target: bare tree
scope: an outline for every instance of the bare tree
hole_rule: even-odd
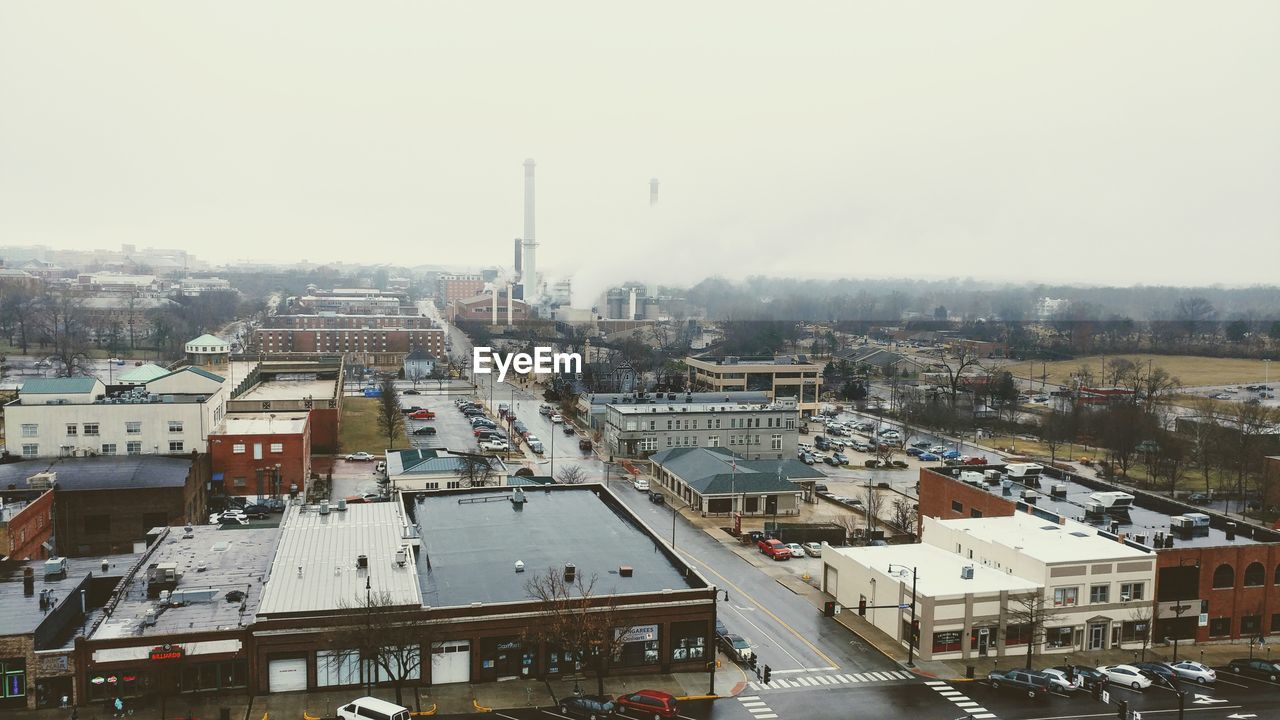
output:
[[[587,472],[579,465],[563,466],[556,474],[555,479],[559,484],[572,485],[581,484],[587,481]]]
[[[1027,654],[1026,667],[1032,667],[1032,658],[1035,646],[1044,642],[1046,634],[1046,623],[1056,617],[1057,613],[1042,594],[1037,593],[1011,598],[1007,608],[1009,620],[1009,628],[1016,628],[1020,638],[1027,641]],[[1010,630],[1006,628],[1006,646],[1008,643]]]
[[[899,529],[914,536],[918,534],[918,506],[908,498],[901,496],[897,496],[892,501],[889,508],[891,523]]]
[[[1220,440],[1219,412],[1216,402],[1209,398],[1198,398],[1193,405],[1196,415],[1190,423],[1190,441],[1189,450],[1191,459],[1200,467],[1205,487],[1206,494],[1210,492],[1210,474]]]
[[[489,457],[481,454],[459,454],[458,475],[463,487],[483,487],[488,486],[493,478],[495,472]]]
[[[378,428],[387,437],[387,449],[395,448],[398,437],[403,436],[405,429],[404,415],[395,388],[394,380],[387,378],[380,383],[380,394],[376,409],[376,419]]]
[[[967,370],[974,368],[981,370],[980,358],[969,350],[961,350],[957,358],[949,360],[943,359],[933,364],[942,370],[946,377],[946,387],[949,397],[950,406],[953,411],[956,407],[958,392],[965,379]]]
[[[878,528],[880,520],[880,515],[884,507],[885,501],[878,489],[872,485],[868,484],[864,490],[864,506],[867,519],[867,526],[868,532],[873,532]]]
[[[616,595],[597,594],[598,575],[587,578],[552,567],[528,579],[525,585],[526,593],[540,604],[543,617],[526,631],[526,637],[549,645],[553,650],[571,654],[580,665],[592,667],[596,673],[598,694],[604,694],[604,681],[610,661],[620,655],[632,627],[621,619],[616,607]]]
[[[1044,419],[1041,429],[1041,437],[1046,446],[1050,449],[1051,457],[1051,464],[1056,463],[1056,454],[1059,447],[1069,439],[1067,424],[1068,420],[1063,414],[1054,409]]]
[[[354,602],[339,604],[345,609],[354,610],[350,624],[336,625],[327,634],[327,653],[317,670],[338,678],[338,684],[361,682],[369,687],[379,682],[390,682],[395,689],[397,704],[403,705],[403,688],[411,681],[420,680],[424,653],[430,658],[430,643],[429,626],[415,621],[403,606],[396,605],[390,594],[385,592],[367,592],[364,598],[358,595]]]
[[[1274,409],[1258,404],[1236,403],[1228,417],[1234,454],[1234,468],[1236,472],[1236,492],[1239,499],[1239,512],[1243,514],[1247,506],[1245,496],[1245,487],[1246,477],[1252,473],[1261,462],[1260,449],[1265,433],[1270,432],[1277,422],[1277,413]]]
[[[1131,610],[1129,614],[1130,619],[1134,626],[1135,632],[1140,633],[1142,642],[1141,661],[1145,663],[1145,655],[1151,638],[1153,615],[1153,605],[1139,601]]]

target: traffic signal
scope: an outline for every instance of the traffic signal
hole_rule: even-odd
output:
[[[1120,720],[1127,720],[1128,716],[1128,704],[1126,700],[1121,700],[1118,702],[1117,717]]]
[[[748,659],[748,664],[750,668],[755,669],[757,665],[756,657],[753,655]]]
[[[763,682],[766,684],[770,682],[771,674],[771,670],[770,666],[766,664],[763,669]]]
[[[858,608],[858,612],[860,616],[865,617],[867,608],[867,602],[865,598],[860,598]]]

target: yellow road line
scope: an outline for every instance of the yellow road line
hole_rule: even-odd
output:
[[[743,590],[716,571],[703,563],[703,568],[722,580],[726,584],[748,600],[791,633],[825,661],[834,669],[839,669],[838,664],[797,631],[775,614]]]

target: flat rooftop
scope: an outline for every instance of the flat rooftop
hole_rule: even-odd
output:
[[[1045,563],[1080,562],[1152,558],[1152,553],[1143,551],[1099,534],[1097,528],[1070,520],[1060,525],[1024,512],[1018,512],[1012,516],[938,520],[938,524],[963,532],[981,541],[1018,549],[1021,553]]]
[[[334,397],[337,389],[337,380],[331,379],[304,379],[292,380],[270,379],[255,385],[235,400],[299,400],[307,398],[320,399],[328,399]]]
[[[88,576],[107,578],[121,577],[136,559],[137,555],[115,555],[105,557],[83,558],[67,558],[68,566],[65,578],[46,579],[44,573],[44,561],[30,561],[6,566],[0,573],[0,636],[31,634],[49,615],[39,609],[40,590],[51,590],[56,607],[67,601],[79,603],[79,599],[71,596],[72,591]],[[32,567],[35,573],[34,593],[26,596],[23,585],[23,567]],[[105,560],[108,564],[107,572],[103,573],[101,566]],[[77,621],[76,630],[80,627]]]
[[[805,369],[821,368],[806,355],[793,356],[751,357],[748,356],[694,357],[686,357],[686,363],[692,362],[723,367],[746,366],[792,366]]]
[[[280,534],[277,528],[220,528],[216,526],[193,526],[191,537],[184,537],[184,528],[172,527],[139,570],[127,580],[116,608],[91,634],[91,639],[108,639],[234,629],[254,622],[262,596],[262,583],[266,579]],[[175,563],[181,575],[174,592],[203,591],[208,593],[186,604],[161,607],[156,599],[147,598],[147,567],[162,563]],[[147,625],[145,620],[148,609],[156,610],[155,625]],[[229,600],[227,594],[236,590],[244,596],[237,600]]]
[[[262,434],[300,434],[305,430],[308,419],[306,415],[277,415],[273,418],[267,413],[254,414],[244,413],[227,415],[214,432],[218,434],[233,435]]]
[[[1112,521],[1119,523],[1119,531],[1132,539],[1132,535],[1146,535],[1149,543],[1155,533],[1170,534],[1171,517],[1193,512],[1207,512],[1203,509],[1162,498],[1157,501],[1137,493],[1126,522],[1123,517],[1108,517],[1104,519],[1087,518],[1085,510],[1093,493],[1122,490],[1099,481],[1089,481],[1070,474],[1060,473],[1050,476],[1047,468],[1038,485],[1028,488],[1015,480],[1010,486],[1011,494],[1005,497],[1023,509],[1040,511],[1075,520],[1105,531]],[[1246,526],[1231,539],[1226,539],[1225,520],[1215,516],[1211,527],[1189,536],[1174,533],[1173,549],[1185,547],[1209,547],[1273,542],[1273,533],[1259,534],[1257,539],[1252,538]],[[956,479],[963,470],[980,471],[984,468],[962,467],[940,467],[928,469]],[[1022,503],[1021,492],[1025,489],[1034,489],[1038,496],[1035,506]],[[1065,485],[1065,496],[1051,497],[1051,488],[1057,484]],[[1001,484],[983,486],[994,495],[1002,494]]]
[[[699,413],[725,413],[775,411],[785,411],[798,412],[793,403],[789,408],[781,403],[754,403],[750,404],[730,402],[686,402],[682,400],[668,401],[644,405],[630,404],[612,404],[608,406],[623,414]]]
[[[695,573],[689,574],[668,555],[657,540],[613,502],[597,496],[599,485],[524,490],[527,501],[518,512],[510,500],[513,489],[430,493],[414,496],[412,506],[422,538],[422,551],[417,560],[424,604],[434,607],[463,606],[476,602],[493,603],[531,601],[525,584],[534,575],[572,562],[585,583],[596,575],[594,594],[631,594],[703,587],[703,580]],[[619,566],[633,567],[633,577],[620,577]],[[525,572],[515,573],[515,562],[523,561]]]
[[[859,564],[888,575],[890,564],[917,568],[916,584],[918,595],[932,597],[962,596],[968,593],[993,594],[1003,591],[1022,593],[1041,589],[1039,584],[980,564],[932,545],[916,543],[903,545],[852,547],[824,547],[824,552],[839,554]],[[973,580],[961,578],[961,569],[972,565],[974,572]],[[908,572],[902,579],[908,586],[913,580]]]
[[[366,504],[350,504],[344,511],[333,508],[326,514],[321,513],[318,506],[289,506],[280,525],[280,539],[259,612],[263,615],[332,611],[359,608],[365,606],[367,581],[372,593],[385,599],[385,606],[422,605],[422,599],[412,554],[404,566],[396,564],[396,552],[407,542],[404,512],[399,502],[383,502]],[[367,556],[367,568],[358,568],[359,555]]]

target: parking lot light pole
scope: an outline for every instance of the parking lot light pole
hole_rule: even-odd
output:
[[[916,603],[917,571],[916,567],[907,568],[906,566],[895,564],[889,564],[889,573],[895,574],[895,567],[899,569],[898,574],[900,576],[906,573],[909,568],[912,578],[911,618],[908,641],[909,649],[909,655],[907,663],[907,667],[915,667],[914,660],[914,652],[916,641]]]

